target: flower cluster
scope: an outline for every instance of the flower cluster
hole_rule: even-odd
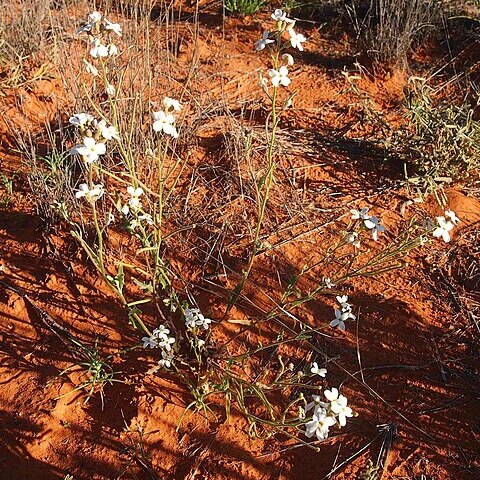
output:
[[[369,207],[364,207],[359,211],[354,209],[350,210],[352,220],[357,221],[361,221],[363,225],[366,229],[371,230],[373,239],[376,241],[378,240],[378,233],[385,232],[385,227],[380,224],[379,220],[376,216],[372,216],[368,215]],[[352,241],[351,243],[355,245]]]
[[[162,367],[169,368],[174,358],[173,345],[176,341],[174,337],[169,336],[170,331],[165,325],[161,325],[156,329],[154,330],[151,336],[142,338],[143,344],[143,348],[160,348],[161,350],[162,359],[157,363]]]
[[[450,232],[460,221],[456,214],[450,210],[445,211],[445,216],[440,216],[436,217],[436,228],[435,226],[432,233],[435,238],[441,238],[447,243],[451,240]]]
[[[348,302],[348,298],[347,294],[342,296],[337,296],[336,299],[339,304],[340,308],[334,308],[335,318],[330,322],[330,326],[333,328],[337,327],[344,332],[345,328],[345,322],[349,319],[355,320],[356,316],[352,312],[352,306]]]
[[[328,402],[322,402],[320,395],[313,395],[313,401],[305,406],[305,413],[313,409],[313,415],[311,420],[305,424],[306,429],[305,434],[308,438],[312,438],[315,434],[318,440],[325,440],[328,436],[330,427],[337,424],[341,427],[345,426],[347,417],[352,417],[353,413],[351,408],[347,406],[348,401],[346,397],[339,394],[337,387],[330,390],[325,390],[324,395]]]
[[[110,96],[116,95],[116,88],[107,79],[108,70],[105,63],[106,57],[112,57],[118,54],[118,48],[111,40],[111,33],[122,36],[122,29],[120,24],[111,22],[106,18],[102,16],[99,12],[94,12],[89,15],[87,21],[75,32],[78,34],[87,33],[90,43],[89,55],[95,60],[100,62],[97,66],[84,59],[85,68],[88,73],[95,77],[100,76],[99,67],[101,71],[105,88],[105,93]]]
[[[288,18],[285,13],[280,9],[276,9],[271,17],[276,23],[276,30],[272,32],[264,31],[261,38],[255,43],[255,49],[259,52],[265,49],[273,49],[278,53],[274,57],[274,63],[273,67],[267,71],[272,84],[275,88],[282,86],[286,87],[291,84],[291,80],[288,76],[289,72],[287,67],[294,64],[294,60],[292,55],[285,53],[280,56],[280,54],[290,47],[303,51],[303,44],[306,40],[305,36],[296,32],[293,27],[295,26],[295,20]],[[266,92],[268,88],[268,82],[265,78],[261,78],[261,86]],[[285,43],[282,39],[284,32],[288,33],[289,38]],[[281,58],[282,64],[279,64],[279,58]]]
[[[82,138],[82,143],[73,147],[70,151],[70,155],[80,155],[86,164],[90,164],[98,161],[101,155],[106,154],[106,147],[105,142],[112,139],[119,140],[119,135],[117,129],[112,125],[108,126],[105,120],[96,120],[92,115],[85,113],[78,113],[69,118],[69,123],[77,127],[79,134]]]
[[[207,318],[203,315],[199,309],[195,308],[187,308],[184,310],[185,324],[188,329],[193,329],[197,327],[202,327],[206,330],[208,330],[211,323],[211,319]]]
[[[141,197],[145,194],[143,188],[130,185],[126,187],[126,191],[128,198],[124,204],[118,203],[117,207],[124,216],[128,223],[128,228],[131,233],[140,225],[153,225],[154,222],[151,214],[143,211],[143,206]]]
[[[128,215],[130,211],[134,212],[138,212],[142,207],[141,199],[140,198],[144,192],[141,187],[134,188],[136,187],[129,185],[126,190],[130,197],[127,202],[122,208],[122,212],[124,215]]]
[[[76,34],[86,33],[89,37],[91,44],[90,55],[94,58],[103,58],[117,54],[118,50],[115,44],[109,42],[110,33],[113,33],[119,36],[122,36],[122,27],[117,23],[112,23],[98,12],[92,12],[88,17],[87,21],[81,27],[77,29]],[[106,45],[102,42],[105,40],[109,41]],[[95,69],[91,73],[95,75]]]
[[[85,183],[81,183],[78,191],[76,191],[75,195],[77,199],[84,198],[89,202],[92,203],[102,197],[105,192],[103,184],[94,184],[91,188]]]
[[[163,133],[171,136],[174,138],[178,138],[178,132],[176,126],[176,120],[175,113],[181,111],[181,104],[176,100],[169,97],[165,97],[163,102],[164,106],[164,110],[151,113],[154,121],[153,126],[153,130],[157,132]]]

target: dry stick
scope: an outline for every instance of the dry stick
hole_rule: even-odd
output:
[[[387,465],[387,459],[394,442],[397,438],[397,427],[394,423],[385,425],[383,430],[384,434],[383,440],[376,462],[376,467],[381,466],[382,470],[382,474],[380,478],[382,477]]]

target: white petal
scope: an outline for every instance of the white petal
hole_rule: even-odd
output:
[[[97,154],[101,155],[105,154],[106,150],[106,147],[104,143],[99,143],[95,145],[95,150]]]
[[[324,394],[327,399],[327,400],[332,401],[336,400],[338,397],[338,390],[337,388],[333,388],[330,390],[326,390],[325,389]]]
[[[163,121],[159,120],[158,120],[153,123],[153,130],[157,132],[161,132],[163,129]]]

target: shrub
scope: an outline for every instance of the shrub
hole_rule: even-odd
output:
[[[397,133],[394,142],[403,153],[405,161],[413,165],[415,174],[420,176],[409,180],[422,187],[424,191],[435,190],[438,185],[456,179],[464,179],[467,173],[480,168],[480,123],[474,119],[474,111],[480,104],[480,96],[474,106],[467,101],[463,101],[460,105],[455,105],[447,98],[436,101],[431,87],[421,78],[410,78],[410,87],[406,91],[406,105],[408,110],[409,126]]]

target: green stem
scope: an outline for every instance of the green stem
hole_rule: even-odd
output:
[[[268,139],[267,162],[268,168],[264,184],[260,186],[259,195],[261,198],[257,220],[253,242],[253,246],[246,269],[244,271],[241,279],[235,288],[230,299],[225,312],[224,317],[226,317],[237,301],[246,283],[251,272],[256,255],[260,249],[259,240],[270,192],[271,187],[273,183],[275,166],[274,151],[276,136],[276,131],[279,121],[277,114],[277,98],[278,86],[273,86],[273,94],[271,98],[271,110],[266,121],[266,130],[268,133],[268,123],[271,122],[270,138]],[[279,48],[273,58],[273,68],[278,70],[278,63],[280,52]],[[260,192],[262,187],[264,187],[264,193]]]

